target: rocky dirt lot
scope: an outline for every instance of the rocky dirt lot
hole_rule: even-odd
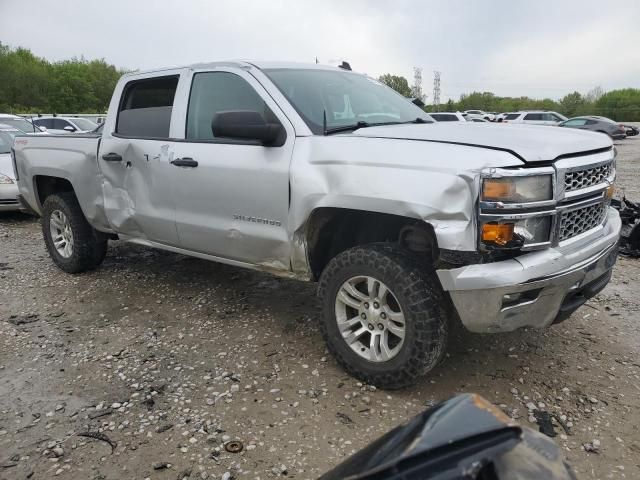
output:
[[[620,258],[611,285],[564,323],[545,331],[525,330],[503,335],[483,336],[455,328],[446,361],[414,388],[387,393],[360,383],[342,372],[325,350],[317,326],[319,315],[314,286],[113,241],[105,264],[94,273],[72,276],[57,271],[46,254],[37,221],[25,215],[0,215],[0,479],[172,479],[315,478],[375,438],[434,403],[461,392],[478,392],[523,424],[535,427],[534,410],[555,413],[556,440],[581,479],[640,478],[640,259]],[[620,184],[630,198],[640,199],[640,138],[618,141]],[[243,450],[234,453],[232,440],[239,440]]]

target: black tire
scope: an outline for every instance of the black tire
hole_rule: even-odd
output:
[[[79,273],[92,270],[98,267],[105,258],[108,246],[108,239],[106,235],[94,229],[87,221],[81,209],[75,194],[71,192],[61,192],[47,197],[43,204],[41,224],[45,243],[48,251],[54,263],[62,270],[68,273]],[[70,257],[65,257],[59,253],[54,244],[50,228],[51,216],[54,211],[61,211],[68,219],[73,239],[73,248]]]
[[[433,369],[442,359],[446,351],[449,326],[447,315],[447,300],[433,270],[411,253],[394,244],[373,244],[365,246],[356,247],[341,253],[331,260],[321,275],[318,292],[322,302],[323,316],[321,331],[330,351],[342,367],[351,375],[375,386],[386,389],[398,389],[414,384],[418,378]],[[384,283],[394,294],[405,318],[405,338],[396,356],[386,361],[372,362],[355,353],[343,338],[337,323],[335,306],[336,298],[343,284],[349,279],[358,276],[370,276]]]

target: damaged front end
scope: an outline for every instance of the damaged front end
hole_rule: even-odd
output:
[[[375,480],[409,479],[451,480],[455,479],[474,480],[575,480],[575,475],[561,457],[560,450],[551,439],[528,428],[519,426],[501,411],[478,395],[463,394],[446,401],[424,412],[375,441],[323,476],[319,480]]]
[[[640,203],[630,201],[625,196],[620,200],[613,199],[611,205],[619,211],[622,224],[620,243],[620,253],[632,257],[640,257]]]

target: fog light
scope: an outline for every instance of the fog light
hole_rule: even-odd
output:
[[[504,246],[514,239],[514,223],[485,223],[482,228],[482,241],[493,243],[497,245]]]

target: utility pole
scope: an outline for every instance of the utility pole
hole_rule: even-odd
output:
[[[412,88],[411,87],[413,97],[422,101],[424,101],[425,97],[422,90],[422,69],[418,67],[414,67],[414,80]]]
[[[433,95],[433,108],[435,112],[439,111],[440,99],[440,78],[441,72],[437,71],[434,71]]]

